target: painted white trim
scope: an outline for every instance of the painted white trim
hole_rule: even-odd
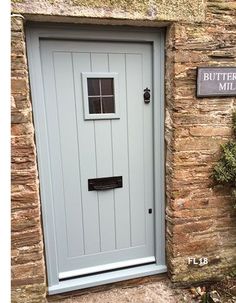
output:
[[[116,282],[135,278],[164,273],[167,271],[167,267],[165,265],[161,265],[151,264],[152,265],[147,265],[126,269],[119,270],[100,274],[91,275],[86,277],[80,278],[70,279],[65,281],[61,281],[58,285],[50,286],[49,289],[49,295],[51,295],[85,288],[97,286]]]
[[[84,116],[85,120],[91,120],[112,119],[119,119],[119,99],[118,78],[118,73],[108,72],[107,73],[101,72],[102,73],[94,72],[83,72],[82,75],[83,98],[84,110]],[[115,109],[115,113],[104,114],[90,114],[89,111],[88,93],[87,84],[87,79],[89,78],[113,78],[114,82],[114,97]]]
[[[151,257],[149,257],[136,259],[124,261],[112,263],[103,265],[95,266],[83,269],[70,271],[59,273],[59,279],[63,279],[75,276],[84,275],[93,273],[102,272],[110,270],[119,268],[123,268],[136,265],[145,264],[153,262],[155,262],[155,257],[153,256]]]
[[[149,275],[166,272],[165,259],[165,215],[164,208],[165,204],[164,185],[164,33],[162,29],[125,28],[113,27],[86,26],[44,25],[39,26],[32,23],[26,30],[27,49],[29,65],[29,69],[34,120],[36,128],[45,128],[48,126],[42,124],[42,118],[45,113],[43,86],[39,39],[68,39],[97,41],[142,42],[152,43],[153,47],[153,91],[154,113],[154,165],[155,213],[159,219],[155,219],[155,237],[156,247],[155,251],[156,265],[149,265],[120,270],[82,278],[59,282],[58,259],[56,245],[56,239],[53,221],[54,220],[53,201],[49,206],[42,202],[42,210],[44,230],[44,235],[49,293],[52,294],[88,287]],[[39,167],[40,170],[43,151],[40,147],[41,138],[39,132],[36,131],[36,138]],[[51,195],[40,184],[40,192],[42,201],[44,201],[46,195]],[[50,174],[50,164],[47,168],[46,174]],[[46,154],[43,158],[47,159]],[[44,148],[48,149],[48,145]]]

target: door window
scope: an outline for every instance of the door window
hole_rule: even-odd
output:
[[[87,78],[88,95],[89,109],[89,114],[113,113],[115,113],[115,108],[114,87],[114,79],[112,78]]]
[[[83,80],[84,104],[84,113],[85,119],[115,119],[119,118],[118,113],[118,87],[117,74],[113,73],[82,73]]]

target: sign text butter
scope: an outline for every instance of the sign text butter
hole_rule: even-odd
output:
[[[197,97],[205,97],[226,96],[236,96],[236,67],[200,67],[197,74]]]

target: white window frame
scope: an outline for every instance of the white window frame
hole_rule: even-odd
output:
[[[107,73],[86,72],[83,72],[82,75],[83,98],[84,110],[84,119],[86,120],[90,120],[111,119],[118,119],[120,118],[119,113],[119,96],[118,91],[119,93],[118,86],[118,73],[107,72]],[[89,113],[89,107],[88,92],[87,79],[89,78],[111,78],[113,79],[114,91],[114,99],[115,113],[101,113],[93,114]]]

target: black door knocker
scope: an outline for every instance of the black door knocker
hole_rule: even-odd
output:
[[[150,104],[150,89],[146,88],[145,90],[144,88],[144,96],[143,94],[144,98],[144,102],[148,104],[149,102]]]

